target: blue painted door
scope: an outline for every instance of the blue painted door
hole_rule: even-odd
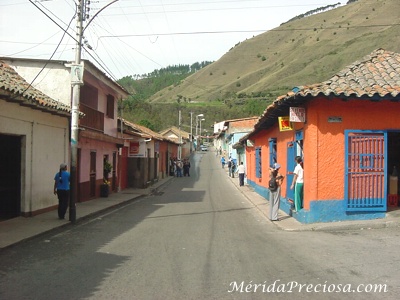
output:
[[[290,187],[293,180],[293,172],[296,164],[294,158],[295,160],[296,152],[296,143],[294,141],[287,143],[287,166],[286,183],[287,187],[286,192],[286,198],[289,199],[294,200],[294,190],[291,190]]]
[[[387,189],[387,179],[386,175],[387,163],[387,133],[380,131],[345,131],[346,154],[345,169],[345,201],[347,211],[386,211],[387,207],[386,201]]]

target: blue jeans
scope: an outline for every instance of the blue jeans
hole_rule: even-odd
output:
[[[245,174],[243,173],[239,173],[239,184],[240,186],[244,186],[244,180]]]

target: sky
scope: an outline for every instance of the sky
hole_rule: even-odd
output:
[[[196,62],[218,60],[236,44],[279,26],[293,17],[319,7],[336,4],[338,0],[122,0],[90,0],[88,18],[84,23],[84,47],[81,58],[89,60],[115,80],[131,75],[140,75],[173,65],[186,64],[190,65]],[[74,61],[76,45],[76,21],[75,16],[77,0],[0,0],[0,56],[39,59],[46,59]]]

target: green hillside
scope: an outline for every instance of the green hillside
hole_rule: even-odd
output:
[[[207,113],[205,124],[207,128],[216,121],[232,118],[259,115],[268,104],[276,98],[296,86],[311,84],[327,80],[346,66],[360,59],[374,50],[380,48],[400,53],[400,26],[399,22],[400,0],[360,0],[358,1],[349,1],[348,4],[328,11],[310,15],[305,14],[274,29],[237,44],[217,61],[210,64],[189,76],[154,93],[143,102],[131,102],[125,113],[135,121],[148,120],[157,129],[162,129],[171,125],[177,125],[177,111],[181,109],[185,118],[185,126],[190,122],[187,118],[191,111],[195,114]],[[146,109],[138,109],[139,104]]]
[[[400,52],[400,29],[399,22],[400,0],[360,0],[340,7],[286,23],[279,27],[245,41],[232,48],[220,59],[185,79],[181,84],[161,91],[150,98],[151,102],[175,102],[178,94],[196,101],[207,102],[227,99],[241,96],[264,95],[274,98],[286,92],[294,86],[310,84],[326,80],[347,65],[359,59],[378,48]]]

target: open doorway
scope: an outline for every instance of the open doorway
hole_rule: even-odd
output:
[[[13,218],[19,216],[21,212],[21,140],[21,136],[5,135],[0,135],[0,164],[1,168],[0,177],[0,221],[3,220]]]
[[[388,170],[389,174],[388,179],[389,177],[388,186],[388,210],[397,209],[399,208],[399,200],[400,190],[399,179],[400,173],[399,175],[400,169],[400,132],[388,132],[388,147],[387,151],[388,159]]]

